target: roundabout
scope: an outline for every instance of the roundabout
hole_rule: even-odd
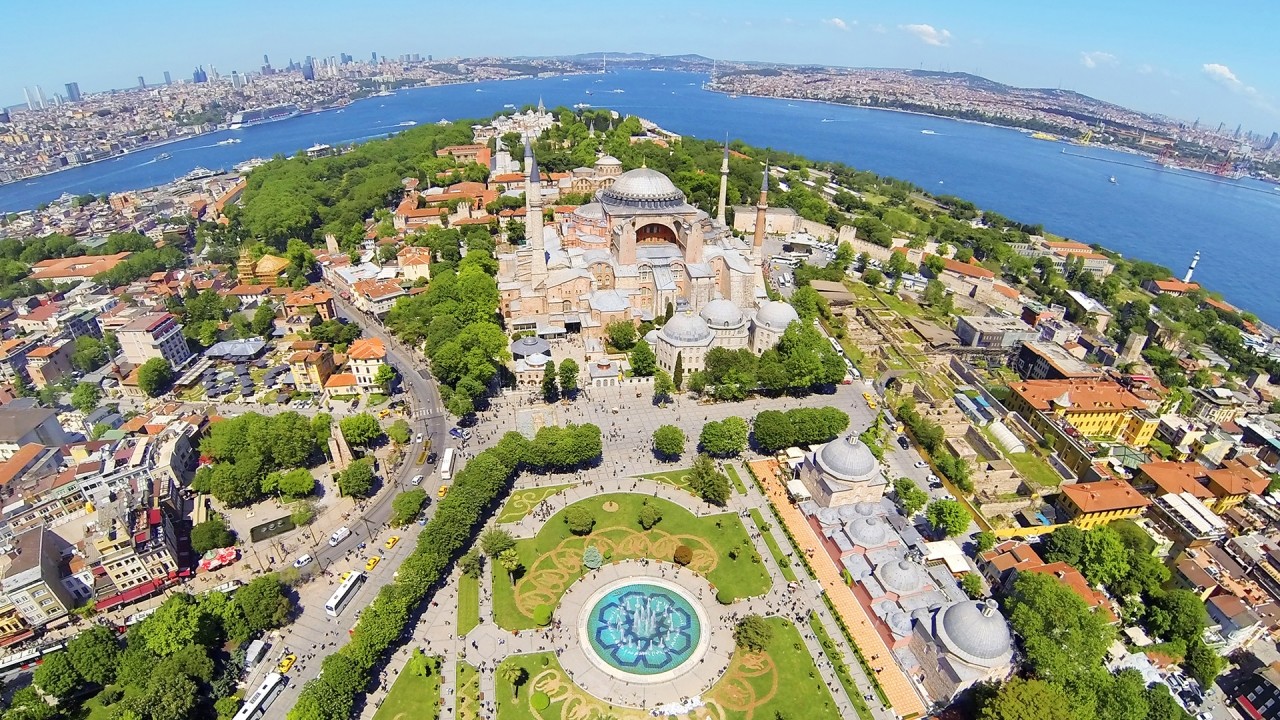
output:
[[[733,623],[726,608],[714,602],[715,590],[701,575],[673,564],[638,560],[609,564],[585,576],[567,590],[555,615],[572,640],[563,647],[559,659],[567,675],[582,689],[607,703],[637,708],[652,708],[677,703],[708,691],[725,673],[734,650]]]

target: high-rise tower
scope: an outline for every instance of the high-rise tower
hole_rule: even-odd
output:
[[[535,157],[529,144],[526,139],[525,150],[525,166],[527,170],[526,185],[526,236],[531,249],[531,269],[534,287],[538,287],[547,278],[547,266],[543,235],[543,213],[540,175]]]
[[[769,168],[766,160],[763,174],[759,199],[756,208],[756,216],[753,246],[758,257],[762,254],[766,223],[766,214],[768,207],[768,182]]]
[[[726,219],[727,181],[729,173],[729,150],[726,142],[722,163],[720,170],[720,181],[716,220],[725,225]]]
[[[72,82],[64,84],[68,101],[73,102],[78,102],[81,100],[82,96],[77,82]]]

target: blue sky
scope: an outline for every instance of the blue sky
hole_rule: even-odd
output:
[[[59,4],[26,0],[6,0],[4,43],[0,43],[0,102],[21,103],[23,86],[41,84],[49,97],[73,80],[85,91],[135,85],[138,74],[157,83],[166,69],[176,78],[189,76],[195,64],[216,65],[220,72],[256,70],[266,52],[277,66],[307,56],[419,53],[425,56],[534,55],[608,51],[699,53],[712,57],[859,66],[927,68],[971,72],[1014,85],[1068,88],[1138,109],[1269,133],[1280,128],[1280,58],[1273,35],[1280,13],[1274,0],[1224,0],[1215,4],[1182,0],[1078,0],[1072,3],[1004,2],[865,2],[732,0],[609,2],[370,4],[324,0],[231,0],[195,6],[155,0],[131,0],[125,4],[73,0]]]

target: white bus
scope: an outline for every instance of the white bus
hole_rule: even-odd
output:
[[[784,265],[793,268],[797,268],[800,264],[801,261],[786,255],[775,255],[770,257],[770,261],[776,264]]]
[[[454,456],[455,453],[454,448],[450,447],[445,449],[444,453],[439,466],[441,479],[446,482],[450,481],[452,475]]]
[[[284,676],[275,672],[268,674],[261,685],[250,695],[246,699],[238,712],[234,716],[233,720],[259,720],[266,716],[266,711],[269,706],[284,689]]]
[[[365,579],[365,574],[361,571],[355,570],[350,573],[325,604],[326,613],[331,616],[337,617]]]

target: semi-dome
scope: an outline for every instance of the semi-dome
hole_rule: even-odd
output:
[[[754,317],[756,325],[775,332],[783,332],[790,323],[799,319],[797,312],[790,304],[782,301],[768,301],[761,306]]]
[[[655,170],[647,168],[638,168],[620,174],[612,185],[600,191],[598,198],[602,203],[647,209],[673,208],[685,204],[685,196],[666,176]]]
[[[1011,653],[1012,642],[1008,626],[1004,618],[996,609],[995,602],[990,599],[984,602],[968,600],[952,604],[941,611],[937,617],[936,628],[938,639],[947,651],[971,664],[989,667],[996,665]]]
[[[846,482],[857,482],[871,479],[878,475],[878,462],[867,446],[855,437],[850,436],[836,439],[828,443],[817,453],[816,460],[820,468],[829,475]]]
[[[736,304],[729,300],[721,298],[717,298],[706,304],[700,314],[704,321],[712,328],[734,328],[742,325],[745,318],[743,312]]]
[[[673,345],[680,346],[696,346],[705,344],[711,339],[712,334],[707,324],[701,317],[688,313],[681,313],[674,316],[664,324],[659,332],[662,338]]]
[[[591,202],[578,207],[573,211],[573,215],[581,218],[590,219],[599,219],[603,218],[604,214],[602,206],[597,202]]]
[[[900,596],[919,591],[925,584],[925,576],[922,568],[918,565],[904,559],[888,563],[877,568],[875,574],[886,589]]]

